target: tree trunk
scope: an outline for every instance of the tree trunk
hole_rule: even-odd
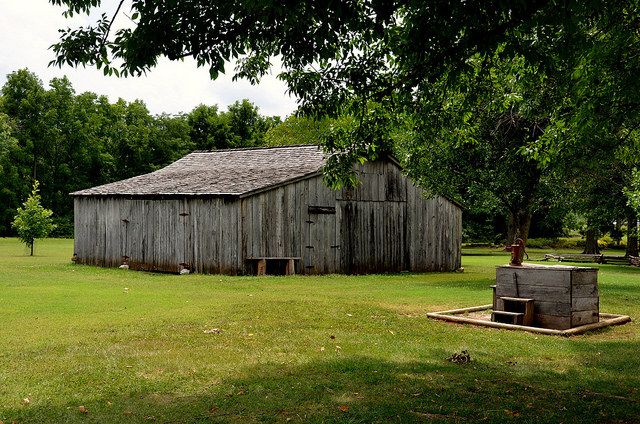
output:
[[[625,255],[628,256],[638,256],[639,247],[638,244],[638,236],[637,217],[634,211],[630,210],[627,213],[627,243]]]
[[[582,253],[585,254],[599,254],[600,252],[598,244],[598,233],[596,229],[589,227],[588,228],[585,233],[585,247]]]
[[[33,256],[34,252],[34,243],[31,243],[30,248],[30,256]]]
[[[522,239],[526,245],[532,217],[533,214],[524,209],[520,209],[515,212],[510,212],[507,225],[507,244],[511,244],[518,238]]]

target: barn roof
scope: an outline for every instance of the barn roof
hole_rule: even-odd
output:
[[[217,150],[208,152],[194,152],[157,171],[124,180],[70,193],[73,196],[195,196],[220,195],[240,196],[320,173],[325,161],[325,155],[319,146],[306,145],[266,148]]]

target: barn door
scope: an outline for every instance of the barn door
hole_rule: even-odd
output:
[[[340,225],[339,238],[341,246],[341,270],[346,273],[357,274],[377,272],[397,272],[407,269],[407,260],[404,246],[406,237],[405,216],[405,202],[399,202],[340,201]]]
[[[306,273],[334,273],[338,271],[339,246],[337,240],[337,231],[336,208],[329,206],[309,206],[307,225],[308,233],[306,250],[307,256],[305,262]]]
[[[178,214],[176,245],[176,259],[178,263],[178,272],[183,268],[193,271],[194,264],[193,261],[192,220],[189,205],[185,200],[184,202],[180,202]]]

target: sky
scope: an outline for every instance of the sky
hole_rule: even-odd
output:
[[[25,67],[36,74],[46,86],[52,78],[67,75],[77,93],[89,91],[108,96],[113,103],[119,98],[131,101],[141,98],[153,114],[188,112],[199,104],[216,104],[223,110],[235,101],[246,98],[259,107],[261,114],[285,117],[296,109],[295,98],[286,95],[286,85],[275,77],[280,67],[274,68],[271,75],[265,76],[259,85],[253,86],[246,81],[232,81],[233,63],[226,66],[227,74],[221,76],[215,81],[210,80],[207,67],[198,68],[192,59],[173,62],[163,57],[147,76],[126,78],[106,77],[100,71],[93,68],[48,67],[48,62],[54,58],[53,52],[47,48],[59,39],[58,29],[77,26],[88,23],[92,17],[76,16],[72,19],[65,19],[61,14],[64,9],[52,5],[46,0],[0,0],[0,86],[5,83],[7,74]],[[101,10],[110,15],[114,9],[114,0],[105,0]],[[121,18],[113,27],[125,24]]]

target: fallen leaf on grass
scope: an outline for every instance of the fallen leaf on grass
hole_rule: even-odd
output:
[[[504,410],[507,415],[510,415],[514,417],[519,417],[520,415],[520,413],[516,411],[508,410],[510,409],[506,409]]]
[[[208,412],[211,414],[214,414],[218,412],[219,408],[216,406],[212,406],[209,410]]]
[[[82,414],[88,414],[88,411],[86,407],[82,405],[78,407],[79,412]]]
[[[22,399],[22,404],[26,406],[27,405],[29,405],[31,401],[29,397],[26,397]]]
[[[349,406],[347,405],[340,405],[339,408],[340,411],[345,412],[349,411]]]
[[[204,330],[204,333],[207,334],[221,334],[222,332],[222,330],[218,328],[211,328],[213,329]]]

